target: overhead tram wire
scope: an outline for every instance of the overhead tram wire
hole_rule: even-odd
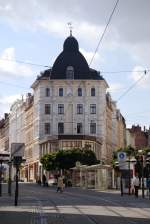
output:
[[[26,64],[33,66],[43,67],[47,68],[51,68],[50,67],[46,65],[38,64],[30,62],[26,62],[21,60],[16,60],[5,58],[0,58],[0,61],[7,61],[15,63]]]
[[[15,63],[26,64],[33,66],[43,67],[47,68],[51,68],[51,66],[40,64],[30,62],[26,62],[21,60],[16,60],[5,58],[0,58],[0,61],[6,61]],[[149,72],[150,70],[150,68],[146,68],[148,69],[140,70],[134,70],[136,71],[132,70],[128,70],[112,71],[100,71],[100,74],[113,74],[128,73],[132,73],[130,72],[134,73],[145,72],[145,71]]]
[[[101,36],[97,46],[91,60],[89,64],[89,67],[91,65],[96,54],[101,43],[103,39],[107,29],[111,21],[113,15],[116,9],[119,2],[119,0],[117,0],[111,13],[107,23],[103,32]]]
[[[113,71],[100,71],[100,74],[110,74],[108,75],[113,74],[127,73],[141,73],[147,71],[145,72],[149,72],[150,71],[149,67],[148,69],[140,70],[127,70]]]
[[[145,77],[147,73],[147,71],[145,70],[143,75],[135,82],[120,96],[117,101],[118,102],[119,101],[131,90]]]

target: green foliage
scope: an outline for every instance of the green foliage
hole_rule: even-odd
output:
[[[42,164],[44,169],[48,171],[56,169],[58,165],[56,162],[56,153],[49,153],[51,154],[47,154],[42,157],[40,161]]]
[[[41,158],[41,163],[42,163],[45,170],[49,170],[62,169],[67,170],[73,167],[75,167],[77,161],[81,162],[81,164],[88,165],[93,165],[98,163],[99,162],[96,158],[95,153],[89,149],[73,149],[69,150],[60,150],[56,153],[53,153],[45,155]]]
[[[135,149],[129,145],[130,146],[124,147],[126,148],[122,148],[116,149],[113,153],[113,155],[112,164],[115,169],[117,169],[116,163],[115,163],[117,160],[117,153],[122,151],[125,152],[126,152],[127,156],[131,158],[132,157],[134,157],[136,160],[135,168],[135,172],[138,173],[139,177],[142,177],[143,174],[145,178],[148,174],[147,173],[147,167],[143,165],[146,165],[144,164],[143,163],[143,158],[145,162],[146,157],[147,159],[147,155],[150,151],[150,148],[148,147],[143,148],[139,151],[140,150]]]
[[[87,165],[92,165],[100,163],[99,162],[96,158],[95,153],[89,149],[84,149],[82,152],[81,163]]]

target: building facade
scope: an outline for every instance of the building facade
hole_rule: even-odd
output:
[[[142,127],[138,125],[132,125],[132,126],[129,130],[128,128],[128,132],[129,132],[131,136],[134,136],[134,147],[137,149],[141,149],[145,147],[150,147],[150,127],[148,131],[144,126],[143,130]]]
[[[124,147],[125,143],[125,120],[107,92],[108,85],[105,79],[101,76],[99,72],[89,67],[86,60],[79,50],[79,46],[77,40],[71,35],[64,41],[63,50],[56,59],[51,69],[47,69],[38,76],[32,85],[33,95],[28,94],[25,100],[24,99],[18,100],[12,105],[9,117],[9,150],[12,143],[25,143],[25,156],[26,162],[22,170],[22,174],[26,181],[34,181],[41,178],[43,172],[42,165],[40,162],[40,158],[47,153],[55,152],[60,149],[87,148],[94,151],[98,160],[102,161],[106,164],[110,164],[114,148]]]

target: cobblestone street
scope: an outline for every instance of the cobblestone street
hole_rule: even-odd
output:
[[[0,223],[5,224],[18,224],[16,223],[29,224],[77,224],[75,223],[84,224],[92,224],[97,223],[108,224],[112,223],[113,224],[148,224],[150,220],[150,201],[147,199],[142,199],[141,196],[137,199],[133,196],[124,195],[122,198],[119,193],[115,191],[103,192],[97,192],[90,190],[83,190],[76,188],[66,188],[63,193],[56,193],[56,188],[46,187],[42,187],[35,184],[26,184],[20,183],[20,189],[19,202],[17,207],[14,206],[14,194],[12,197],[8,197],[6,193],[7,190],[6,185],[3,185],[3,195],[0,199]]]

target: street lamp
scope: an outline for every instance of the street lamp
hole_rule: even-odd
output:
[[[149,197],[150,200],[150,151],[147,155],[146,164],[146,179],[147,189],[147,193]]]
[[[12,184],[11,176],[12,166],[12,162],[10,159],[8,162],[9,167],[9,171],[8,184],[8,195],[11,196],[11,182]]]
[[[141,170],[142,174],[141,172],[142,180],[142,197],[144,198],[145,197],[144,190],[144,155],[142,150],[138,150],[139,154],[142,154],[140,156]]]
[[[16,168],[16,179],[15,177],[16,181],[15,196],[15,200],[14,205],[17,206],[18,204],[18,192],[19,188],[18,181],[19,177],[18,179],[19,173],[19,168],[21,164],[21,163],[26,161],[24,158],[23,160],[21,156],[14,156],[13,161],[13,163]]]
[[[125,161],[128,163],[128,183],[129,181],[128,186],[128,194],[131,195],[131,172],[130,159],[130,155],[128,160]]]

